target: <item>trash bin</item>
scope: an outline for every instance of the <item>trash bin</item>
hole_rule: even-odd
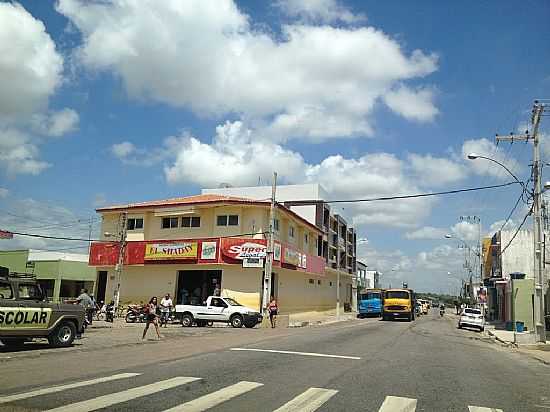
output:
[[[521,322],[517,321],[516,324],[516,331],[519,332],[524,332],[524,322]]]

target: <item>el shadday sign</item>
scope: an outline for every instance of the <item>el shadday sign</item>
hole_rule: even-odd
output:
[[[146,245],[144,259],[147,260],[169,260],[184,259],[197,258],[198,252],[198,246],[197,242],[180,242],[178,243],[152,243]]]

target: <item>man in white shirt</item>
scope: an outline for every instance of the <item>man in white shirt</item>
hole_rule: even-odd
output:
[[[160,307],[161,315],[160,319],[162,328],[163,323],[166,328],[170,314],[173,304],[170,294],[166,294],[160,303]]]

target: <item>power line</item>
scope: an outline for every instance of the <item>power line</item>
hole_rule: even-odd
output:
[[[510,240],[505,247],[501,250],[500,255],[502,256],[503,254],[511,244],[525,223],[528,217],[532,212],[533,210],[533,205],[523,219],[521,223],[516,230],[514,234]]]
[[[436,196],[454,194],[459,193],[476,191],[492,189],[510,186],[510,185],[519,184],[519,182],[513,181],[508,183],[493,185],[476,187],[437,192],[414,194],[409,195],[393,196],[372,198],[360,199],[340,200],[322,201],[320,202],[330,204],[335,203],[356,203],[365,202],[382,201],[404,199],[418,198]],[[299,201],[295,203],[301,203]]]

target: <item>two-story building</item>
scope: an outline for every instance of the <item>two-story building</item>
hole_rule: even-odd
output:
[[[151,297],[171,293],[178,303],[200,303],[209,295],[218,292],[251,307],[260,308],[264,260],[266,256],[270,201],[213,194],[205,194],[187,197],[105,207],[96,210],[102,215],[102,240],[92,244],[89,264],[97,269],[96,296],[112,297],[120,281],[120,297],[123,303],[146,301]],[[317,240],[322,233],[318,227],[283,205],[277,204],[274,225],[275,236],[272,293],[278,300],[282,314],[333,309],[336,301],[336,275],[325,270],[326,259],[318,255]],[[119,281],[116,269],[120,255],[123,255],[122,273]]]

